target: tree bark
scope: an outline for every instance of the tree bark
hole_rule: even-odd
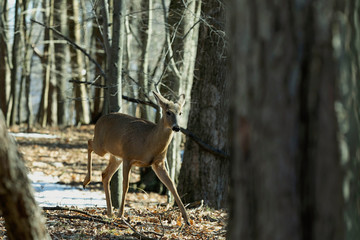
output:
[[[8,13],[7,8],[7,1],[2,1],[0,5],[0,41],[0,72],[3,74],[0,74],[0,108],[6,115],[7,111],[7,103],[9,99],[10,81],[9,76],[10,78],[10,57],[8,49],[8,40],[7,35],[8,35],[5,27],[8,23],[7,22],[7,17]]]
[[[27,170],[24,164],[24,162],[17,150],[15,142],[8,134],[3,115],[0,110],[0,193],[0,209],[5,219],[5,224],[7,231],[7,235],[9,239],[37,239],[41,240],[46,239],[50,239],[45,226],[45,221],[41,213],[41,211],[36,204],[33,194],[33,190],[26,174]]]
[[[360,49],[359,45],[360,27],[357,18],[358,13],[360,10],[360,0],[354,1],[345,1],[340,5],[339,10],[341,13],[338,18],[339,23],[336,29],[336,38],[340,39],[340,44],[336,44],[337,55],[339,62],[340,70],[339,87],[340,99],[335,106],[339,122],[339,136],[341,155],[341,162],[345,169],[344,183],[343,186],[345,205],[346,235],[346,239],[351,240],[360,238],[360,216],[359,212],[353,210],[358,208],[358,204],[360,201],[360,193],[358,190],[360,187],[360,179],[359,170],[360,155],[358,154],[360,150],[360,139],[359,135],[360,129],[359,113],[360,95],[359,84],[360,72],[359,59]]]
[[[139,61],[140,69],[138,73],[139,91],[139,99],[146,100],[146,95],[148,95],[150,90],[150,85],[149,80],[151,81],[149,73],[149,55],[152,31],[153,12],[152,8],[153,4],[153,0],[147,1],[141,1],[141,27],[139,32],[140,34],[140,39],[142,44],[141,49],[141,53]],[[139,106],[140,110],[140,117],[149,120],[150,116],[149,115],[149,110],[147,106]]]
[[[76,123],[84,124],[88,124],[90,121],[90,110],[88,100],[88,96],[85,84],[78,84],[74,83],[75,97],[75,117]],[[69,33],[70,39],[72,39],[77,43],[81,43],[82,39],[81,36],[81,32],[79,20],[79,0],[68,0],[68,5],[73,7],[68,8],[69,22]],[[70,50],[71,57],[72,73],[72,78],[82,81],[83,79],[83,71],[84,69],[83,56],[81,52],[72,48]]]
[[[33,112],[30,92],[31,76],[31,71],[33,51],[32,48],[31,38],[33,31],[33,23],[31,23],[30,28],[25,27],[22,29],[23,33],[22,34],[24,38],[24,57],[22,73],[22,78],[24,78],[25,82],[25,101],[26,117],[26,121],[28,129],[33,125]],[[35,0],[37,1],[33,1],[33,8],[36,8],[42,2],[39,0]],[[25,12],[28,6],[28,2],[24,0],[23,5],[24,3],[24,12]],[[31,18],[35,18],[36,14],[36,11],[32,11]],[[25,23],[27,14],[23,14],[23,22]]]
[[[42,62],[43,68],[43,79],[41,99],[39,108],[37,116],[37,120],[39,124],[43,127],[45,127],[48,121],[49,96],[51,72],[51,58],[50,56],[52,52],[51,43],[50,45],[52,33],[49,29],[45,29],[44,38],[44,42],[45,42],[44,46]],[[50,27],[52,22],[51,11],[51,1],[43,0],[43,7],[45,10],[43,14],[44,18],[44,22]]]
[[[168,57],[168,62],[170,57],[174,60],[175,66],[166,68],[167,73],[162,82],[166,87],[162,87],[162,92],[166,97],[170,98],[171,94],[177,97],[181,94],[185,94],[186,102],[182,110],[182,116],[179,123],[183,128],[187,128],[187,122],[191,104],[191,90],[193,83],[193,79],[196,55],[199,29],[199,24],[195,24],[199,20],[201,8],[201,0],[193,1],[186,1],[174,0],[170,2],[168,22],[168,32],[170,39],[173,39],[173,43],[167,48],[172,48],[173,55]],[[182,146],[184,143],[183,135],[179,134],[175,134],[173,140],[168,147],[167,158],[169,169],[169,175],[175,183],[178,183],[178,179],[182,161],[181,154]],[[173,196],[167,190],[169,201],[172,201]]]
[[[11,76],[10,74],[11,82],[11,86],[10,99],[9,103],[7,107],[8,108],[7,117],[8,125],[13,125],[16,123],[18,115],[17,112],[18,103],[17,84],[17,74],[19,69],[18,67],[20,62],[21,62],[20,58],[21,48],[21,30],[23,26],[21,11],[22,0],[17,0],[15,6],[15,23],[13,41],[12,49],[12,53]]]
[[[107,63],[109,67],[109,77],[110,107],[109,105],[110,112],[120,112],[122,104],[122,66],[124,50],[124,45],[125,23],[124,25],[126,9],[125,1],[123,0],[120,1],[114,0],[113,5],[114,6],[113,13],[112,43],[111,46],[111,59],[110,63]],[[123,180],[122,175],[122,171],[123,167],[121,165],[112,178],[110,184],[111,196],[113,205],[115,208],[119,208],[121,203],[123,188],[122,184]]]
[[[330,1],[320,0],[297,3],[283,0],[272,3],[265,1],[234,1],[229,9],[230,15],[228,30],[230,34],[231,72],[232,105],[231,130],[232,147],[231,166],[231,207],[228,234],[228,239],[344,239],[342,180],[342,170],[340,165],[337,136],[337,123],[334,108],[337,90],[336,81],[338,74],[332,46],[332,29],[335,16],[335,8],[336,0]]]
[[[102,38],[100,28],[102,24],[100,19],[94,18],[92,25],[91,46],[95,60],[99,63],[99,65],[105,68],[105,52],[103,48],[103,44],[101,41]],[[99,87],[95,87],[94,92],[94,98],[92,108],[91,122],[96,123],[97,119],[101,117],[103,109],[104,99],[104,89]],[[96,84],[104,85],[105,83],[104,79],[101,76],[100,70],[96,67],[94,75],[96,80]],[[100,17],[100,12],[98,8],[94,9],[96,15]]]
[[[58,125],[63,126],[69,124],[66,111],[67,110],[66,103],[66,84],[67,78],[66,80],[67,73],[66,75],[68,65],[66,63],[66,59],[67,43],[62,39],[56,38],[55,37],[56,41],[54,45],[55,49],[55,62],[56,78],[57,108],[57,119]],[[68,35],[67,22],[67,13],[66,8],[67,10],[66,0],[56,0],[54,3],[54,22],[56,29],[62,33],[66,36]]]
[[[190,110],[188,127],[195,135],[200,136],[208,143],[226,152],[228,145],[227,141],[228,125],[228,106],[226,72],[225,37],[223,33],[225,21],[225,15],[223,3],[217,2],[207,2],[202,4],[203,18],[205,22],[200,27],[197,57],[196,74],[197,78],[194,82],[191,95],[191,110]],[[205,204],[215,208],[225,207],[227,202],[228,176],[228,161],[203,150],[194,142],[188,139],[185,147],[184,158],[180,172],[178,189],[181,195],[185,195],[184,202],[191,202],[199,200],[204,200]]]

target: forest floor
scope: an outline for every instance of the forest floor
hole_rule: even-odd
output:
[[[52,239],[176,239],[226,239],[226,227],[228,215],[226,210],[213,210],[199,203],[192,203],[187,208],[190,219],[191,226],[184,225],[178,207],[167,204],[167,197],[163,195],[141,191],[135,191],[127,195],[125,209],[124,220],[117,218],[110,219],[105,216],[106,208],[94,207],[80,209],[72,206],[60,207],[44,207],[44,214],[46,218],[48,231]],[[15,135],[20,150],[30,173],[39,172],[59,179],[59,183],[74,186],[81,186],[87,170],[87,140],[92,137],[93,126],[86,126],[62,128],[30,129],[31,133],[50,134],[50,138],[31,138],[20,135]],[[106,167],[107,161],[93,153],[93,166],[92,183],[87,187],[94,190],[102,190],[101,177],[101,171]],[[0,239],[7,239],[4,218],[0,217]],[[130,182],[139,182],[139,169],[135,168],[132,171]],[[25,132],[26,128],[14,127],[9,130],[14,133]]]

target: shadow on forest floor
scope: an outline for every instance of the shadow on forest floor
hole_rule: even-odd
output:
[[[62,239],[66,238],[79,239],[138,239],[133,236],[139,233],[153,239],[225,239],[226,233],[227,214],[226,210],[214,210],[198,204],[187,210],[190,217],[191,227],[184,226],[178,207],[173,207],[167,204],[167,197],[156,193],[136,192],[127,194],[125,210],[125,219],[129,225],[124,224],[119,218],[109,219],[104,216],[106,211],[104,195],[101,182],[101,172],[106,166],[107,160],[93,153],[93,167],[92,182],[88,187],[87,191],[82,190],[82,182],[87,172],[87,140],[92,137],[93,125],[60,129],[58,128],[34,129],[30,132],[42,134],[49,134],[53,137],[43,138],[38,134],[36,138],[25,135],[14,135],[23,156],[35,189],[37,201],[43,206],[75,206],[68,209],[44,209],[47,222],[48,231],[53,239]],[[129,182],[139,182],[139,169],[134,168]],[[0,240],[6,235],[4,219],[0,216]],[[21,127],[14,127],[9,130],[14,133],[25,132]],[[90,194],[84,197],[85,192]],[[79,207],[85,209],[79,211]],[[76,202],[82,203],[77,206]]]

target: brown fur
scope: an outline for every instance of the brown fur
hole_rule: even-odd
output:
[[[173,129],[178,131],[179,127],[177,124],[177,116],[181,114],[181,109],[184,103],[184,98],[183,94],[178,102],[174,103],[165,99],[159,94],[154,92],[158,102],[162,110],[163,116],[157,125],[146,120],[119,113],[114,113],[101,117],[96,124],[94,132],[94,137],[88,141],[88,171],[83,184],[84,188],[91,180],[92,164],[91,153],[94,152],[100,156],[104,156],[107,152],[110,154],[109,163],[102,175],[107,205],[107,213],[109,217],[113,215],[110,195],[109,182],[121,163],[123,163],[123,195],[120,209],[119,216],[123,216],[125,198],[128,188],[129,174],[132,165],[146,167],[151,166],[159,178],[172,193],[182,213],[184,220],[188,223],[188,216],[174,185],[168,174],[164,163],[168,146],[173,136]],[[120,158],[119,161],[116,157]]]

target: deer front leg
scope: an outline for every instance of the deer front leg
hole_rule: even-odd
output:
[[[83,182],[83,188],[84,188],[89,184],[91,180],[92,170],[92,159],[91,154],[93,150],[92,146],[92,142],[93,142],[90,138],[88,141],[88,159],[87,170],[87,174]]]
[[[187,225],[190,225],[187,213],[181,200],[179,196],[175,186],[173,182],[169,176],[167,171],[164,165],[164,161],[160,162],[160,163],[152,165],[152,168],[158,177],[165,186],[170,190],[173,195],[178,206]]]
[[[107,206],[107,213],[108,217],[112,217],[113,215],[112,205],[110,191],[110,181],[112,177],[119,167],[119,166],[122,162],[122,160],[119,160],[114,157],[116,156],[110,155],[109,163],[108,164],[106,168],[102,173],[102,181],[105,193],[106,200]]]
[[[118,215],[120,217],[122,217],[124,212],[124,207],[127,191],[128,193],[129,183],[129,177],[131,169],[131,166],[128,161],[123,161],[123,191],[121,204],[120,209]]]

